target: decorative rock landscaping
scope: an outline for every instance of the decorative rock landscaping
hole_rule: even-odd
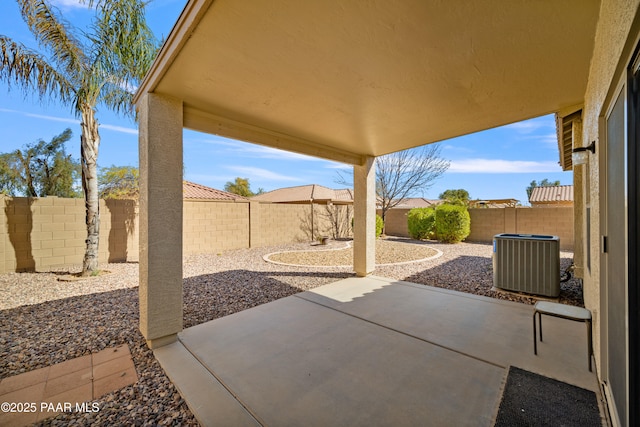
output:
[[[90,413],[64,413],[42,422],[48,425],[197,425],[196,420],[147,347],[138,329],[138,264],[128,263],[103,265],[111,274],[70,282],[57,281],[58,276],[70,272],[36,273],[15,273],[0,275],[0,378],[5,378],[124,344],[129,346],[138,377],[137,383],[100,397],[95,402],[101,410]],[[184,265],[184,328],[189,327],[354,275],[343,267],[296,267],[265,262],[262,257],[273,252],[304,251],[305,256],[328,247],[302,243],[275,247],[237,250],[218,255],[200,255],[186,258]],[[405,250],[400,246],[410,247],[409,252],[425,254],[442,251],[442,256],[419,262],[378,266],[375,275],[532,304],[535,298],[492,291],[492,245],[463,243],[454,245],[396,239],[390,239],[381,245],[395,252],[391,259],[398,260]],[[576,279],[562,284],[560,302],[577,305],[582,304],[581,287]],[[563,270],[570,266],[572,253],[561,252]],[[344,242],[331,242],[330,248],[344,246]]]

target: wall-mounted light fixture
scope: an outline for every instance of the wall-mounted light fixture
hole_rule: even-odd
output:
[[[588,151],[591,151],[594,155],[596,150],[595,141],[592,141],[588,146],[584,147],[577,147],[572,150],[572,161],[573,165],[582,165],[588,163]]]

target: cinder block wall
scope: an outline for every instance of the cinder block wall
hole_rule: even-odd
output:
[[[40,198],[14,198],[0,195],[0,202],[3,208],[0,212],[0,273],[15,271],[41,271],[81,264],[84,255],[86,234],[84,199]],[[311,204],[279,204],[252,202],[190,201],[183,202],[183,251],[184,255],[222,252],[226,250],[311,241]],[[548,234],[559,235],[562,249],[573,249],[573,208],[541,208],[471,209],[471,234],[466,241],[491,242],[495,234],[504,233]],[[137,261],[139,248],[138,233],[138,205],[132,200],[101,200],[101,229],[99,259],[101,263],[114,262]],[[387,213],[386,230],[387,235],[408,236],[406,215],[409,209],[393,209]],[[313,205],[314,236],[332,236],[331,225],[324,205]],[[346,233],[350,234],[350,219],[347,219]],[[348,209],[343,206],[336,209]]]
[[[185,200],[183,204],[183,255],[210,253],[218,253],[224,251],[249,247],[249,202],[196,201]]]
[[[395,209],[388,210],[385,216],[385,234],[393,236],[409,237],[407,222],[407,214],[410,209]],[[381,215],[382,211],[380,209],[378,209],[376,214]]]
[[[497,209],[477,208],[469,209],[471,220],[471,233],[466,240],[472,242],[492,242],[494,235],[502,233],[534,234],[553,235],[560,237],[560,247],[564,250],[573,250],[574,246],[573,207],[555,207],[535,208],[511,208]]]
[[[559,236],[561,249],[573,250],[574,244],[574,215],[572,207],[558,207],[554,208],[547,207],[536,209],[517,209],[517,223],[516,232],[524,234],[542,234]]]
[[[2,206],[2,237],[0,271],[45,271],[53,268],[82,263],[85,251],[86,228],[85,223],[85,208],[83,199],[68,199],[55,197],[37,198],[14,198],[2,195],[0,199]],[[137,259],[138,253],[137,210],[135,202],[127,200],[100,201],[101,222],[100,227],[101,234],[99,256],[100,262],[112,262],[131,261]]]
[[[471,232],[466,241],[471,242],[492,242],[495,235],[502,233],[536,234],[555,235],[560,238],[561,250],[574,250],[573,207],[546,207],[544,208],[473,208],[469,209],[471,220]],[[387,235],[408,237],[407,218],[408,209],[393,209],[387,212],[385,222]]]
[[[288,204],[260,203],[253,206],[252,214],[254,214],[255,209],[259,209],[259,221],[255,224],[258,228],[255,234],[255,238],[251,243],[251,247],[256,247],[306,241],[310,241],[311,237],[311,205],[307,204]],[[317,216],[314,209],[314,221]],[[314,229],[318,226],[314,224]]]

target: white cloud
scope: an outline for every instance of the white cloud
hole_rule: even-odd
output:
[[[485,159],[478,158],[472,159],[455,160],[451,162],[448,172],[453,173],[530,173],[553,172],[561,172],[561,169],[557,162],[549,161],[543,161],[541,162],[533,161],[511,160]]]
[[[62,9],[79,8],[85,9],[89,7],[88,6],[85,1],[84,3],[79,1],[80,0],[52,0],[52,3],[58,7]]]
[[[208,183],[216,183],[222,181],[230,181],[234,178],[230,176],[217,175],[199,174],[192,174],[187,171],[185,174],[185,179],[192,182],[201,183],[199,184]]]
[[[229,166],[228,169],[245,176],[249,178],[258,178],[270,180],[281,181],[303,181],[299,177],[283,175],[264,169],[255,167],[245,166]]]
[[[475,151],[476,150],[471,149],[471,148],[459,146],[454,144],[445,144],[443,145],[442,146],[442,150],[445,151],[450,151],[460,153],[471,153]]]
[[[353,169],[353,165],[343,163],[331,162],[327,161],[327,165],[323,166],[327,169],[332,169],[345,170],[352,171]]]
[[[138,130],[133,128],[130,128],[119,126],[104,124],[100,124],[100,128],[117,132],[131,134],[137,135],[138,134]]]
[[[529,134],[544,128],[555,127],[555,123],[553,119],[547,116],[532,119],[514,123],[505,126],[503,128],[512,129],[520,133]]]
[[[318,161],[325,161],[325,159],[318,158],[302,154],[297,153],[240,141],[236,141],[217,137],[201,139],[199,138],[193,139],[189,139],[189,143],[201,143],[213,145],[221,147],[224,151],[247,157],[266,159],[287,160]]]
[[[317,161],[322,159],[297,153],[277,149],[269,147],[251,144],[246,144],[237,149],[238,152],[255,157],[267,159],[290,160]]]
[[[44,119],[45,120],[61,122],[75,124],[79,124],[80,122],[79,120],[75,119],[57,117],[53,116],[43,115],[31,113],[15,110],[3,108],[0,108],[0,112],[4,113],[19,114],[28,117]]]
[[[80,120],[76,119],[53,116],[32,113],[14,110],[10,109],[0,108],[0,112],[18,114],[28,117],[46,120],[66,123],[73,124],[80,124]],[[100,124],[99,126],[100,128],[117,132],[138,135],[138,130],[136,129],[113,125],[105,124]]]

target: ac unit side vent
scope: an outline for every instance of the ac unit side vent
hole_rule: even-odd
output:
[[[507,234],[494,235],[493,268],[494,272],[493,281],[496,288],[519,292],[556,298],[560,293],[560,269],[559,238],[555,236]]]

